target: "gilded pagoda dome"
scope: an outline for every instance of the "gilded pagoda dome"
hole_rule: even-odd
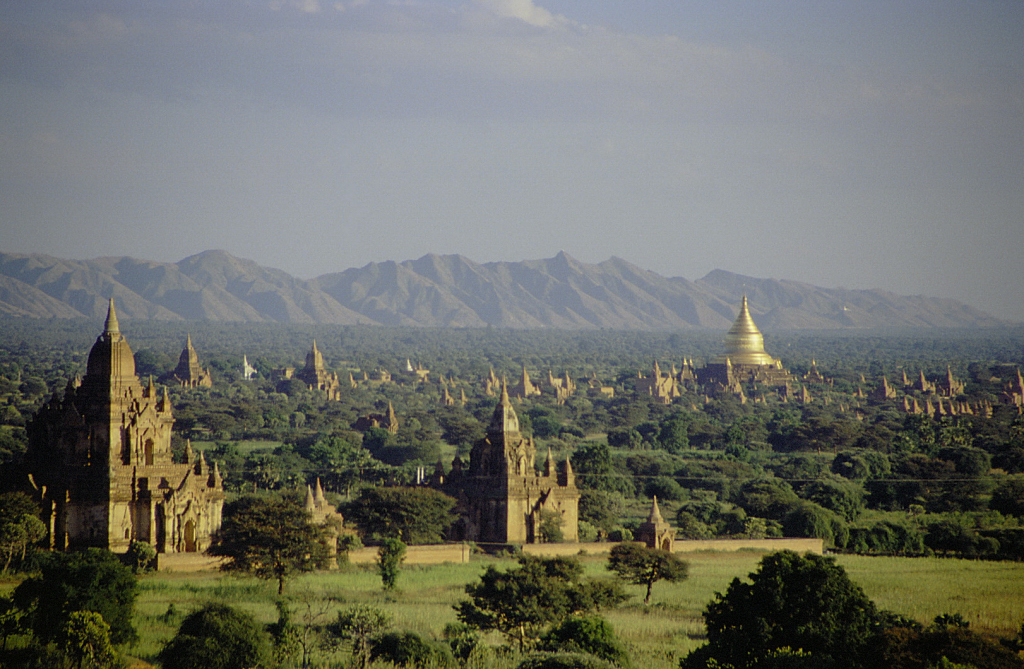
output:
[[[724,353],[716,359],[716,362],[730,362],[735,365],[767,365],[776,366],[777,362],[774,358],[765,352],[763,335],[754,322],[749,311],[747,299],[744,294],[739,314],[724,340]]]

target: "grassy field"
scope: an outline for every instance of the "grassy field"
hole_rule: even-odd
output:
[[[924,558],[919,559],[840,556],[837,560],[880,608],[890,609],[926,623],[941,613],[959,613],[971,622],[971,629],[995,636],[1014,636],[1024,618],[1024,564]],[[464,597],[464,585],[475,581],[488,565],[513,566],[512,560],[475,556],[471,563],[405,568],[399,580],[400,594],[384,596],[379,578],[371,568],[303,576],[289,583],[288,592],[297,619],[307,611],[323,611],[322,620],[334,620],[337,610],[355,603],[369,604],[388,611],[396,627],[439,637],[445,624],[456,620],[452,605]],[[633,598],[625,607],[604,613],[619,635],[632,646],[636,667],[668,668],[678,666],[678,659],[703,642],[702,610],[715,593],[723,591],[734,577],[744,578],[755,568],[763,553],[753,551],[732,553],[696,553],[683,556],[690,564],[690,579],[678,584],[656,583],[651,607],[642,606],[642,587],[626,586]],[[143,577],[135,622],[142,639],[134,654],[150,660],[173,633],[185,613],[209,601],[224,601],[249,611],[264,623],[276,620],[276,587],[272,583],[211,573],[192,574],[154,574]],[[589,575],[606,575],[603,558],[583,557]],[[487,639],[495,645],[501,641],[497,636]]]

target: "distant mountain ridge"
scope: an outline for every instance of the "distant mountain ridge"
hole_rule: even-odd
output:
[[[222,251],[206,251],[170,264],[125,257],[67,260],[44,255],[0,253],[0,316],[46,318],[103,317],[109,297],[115,298],[119,313],[128,318],[171,320],[398,325],[436,327],[488,327],[578,329],[598,328],[654,330],[730,327],[742,294],[747,293],[754,318],[763,329],[800,329],[916,327],[991,327],[1009,324],[955,300],[901,295],[879,290],[828,289],[791,281],[753,278],[716,269],[696,282],[679,277],[667,278],[615,257],[597,264],[582,263],[563,252],[550,259],[479,264],[459,255],[427,255],[413,261],[372,263],[306,281]]]

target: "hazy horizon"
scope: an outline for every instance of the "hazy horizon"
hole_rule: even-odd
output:
[[[667,277],[701,278],[713,269],[817,285],[953,298],[1002,318],[1024,322],[1024,51],[1018,47],[1024,6],[1017,2],[749,2],[506,0],[226,1],[196,4],[111,0],[84,3],[14,0],[0,6],[0,229],[0,250],[77,259],[124,255],[170,263],[208,249],[221,249],[304,279],[380,261],[459,253],[478,263],[549,258],[563,251],[587,264],[617,256]]]

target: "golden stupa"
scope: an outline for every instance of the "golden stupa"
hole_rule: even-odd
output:
[[[729,363],[736,365],[778,366],[779,362],[771,356],[765,352],[763,336],[750,315],[746,296],[744,294],[739,314],[724,340],[724,353],[716,358],[715,362],[720,364]]]

